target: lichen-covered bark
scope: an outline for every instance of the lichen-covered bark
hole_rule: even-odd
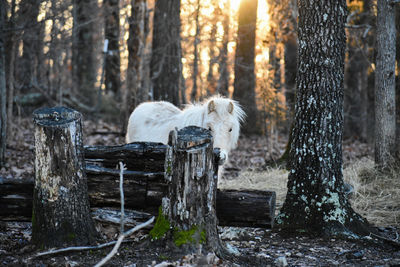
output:
[[[276,221],[282,228],[298,229],[327,234],[338,234],[346,231],[362,234],[368,232],[368,223],[360,216],[354,212],[344,193],[342,173],[342,142],[343,120],[343,87],[344,57],[346,37],[344,28],[347,13],[345,0],[333,1],[319,1],[305,0],[299,2],[299,58],[297,78],[297,94],[294,125],[292,135],[293,139],[289,155],[289,159],[291,168],[288,181],[288,190],[285,202]]]
[[[208,249],[220,253],[222,249],[217,231],[216,204],[217,181],[218,177],[217,172],[218,165],[213,156],[212,137],[208,130],[193,126],[190,126],[178,131],[171,132],[166,158],[166,178],[169,182],[168,196],[163,199],[162,210],[168,219],[173,230],[173,239],[176,245],[182,246],[182,238],[185,237],[185,248],[194,251],[196,251],[201,243]]]
[[[86,178],[83,164],[81,122],[81,116],[78,112],[65,108],[55,108],[49,109],[45,108],[34,112],[35,132],[35,177],[33,203],[32,228],[32,242],[40,248],[61,246],[65,244],[87,244],[95,241],[96,233],[90,214]]]
[[[395,16],[395,5],[391,5],[388,0],[381,0],[377,2],[377,43],[377,52],[375,76],[375,162],[378,166],[387,167],[393,160],[396,149],[396,114],[395,91],[395,75],[396,39]]]

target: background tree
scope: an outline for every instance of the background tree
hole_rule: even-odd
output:
[[[228,96],[229,94],[228,90],[229,86],[228,60],[228,44],[229,40],[230,18],[230,13],[226,11],[223,17],[223,34],[222,47],[218,50],[220,50],[219,59],[219,73],[220,75],[218,80],[217,91],[220,95]],[[224,10],[230,10],[231,6],[230,5],[230,1],[226,1],[224,6]]]
[[[36,78],[35,74],[36,72],[38,60],[36,52],[39,48],[40,26],[37,19],[39,12],[40,3],[43,2],[40,0],[35,0],[31,1],[20,1],[18,15],[22,24],[24,30],[22,34],[23,52],[20,61],[19,59],[20,68],[22,71],[21,75],[19,79],[22,84],[22,88],[24,92],[29,91],[30,85],[31,87],[32,79]]]
[[[130,114],[136,106],[145,101],[148,100],[148,96],[149,92],[147,86],[146,87],[148,77],[146,75],[145,66],[148,65],[147,58],[147,54],[145,53],[146,45],[146,41],[149,29],[148,28],[148,19],[147,0],[131,0],[131,16],[129,20],[129,37],[127,43],[128,53],[128,62],[126,78],[126,91],[125,89],[126,96],[122,98],[125,113],[123,122],[124,122],[125,127],[122,128],[125,129]]]
[[[371,26],[370,3],[367,1],[357,1],[349,1],[349,10],[351,13],[348,18],[347,26],[347,36],[348,36],[346,53],[347,63],[345,67],[344,105],[344,134],[345,138],[356,138],[363,142],[368,141],[368,109],[372,108],[368,100],[368,75],[370,63],[368,56],[371,36],[370,32]]]
[[[199,59],[199,53],[198,48],[200,41],[200,27],[199,16],[200,18],[201,1],[197,0],[197,7],[195,13],[195,24],[196,30],[194,38],[194,47],[193,58],[194,56],[193,63],[193,69],[192,78],[193,82],[191,94],[191,101],[193,102],[196,100],[197,96],[198,87],[197,86],[197,80],[199,69],[198,63]],[[200,95],[201,97],[201,92]]]
[[[152,83],[153,94],[154,100],[163,100],[168,101],[178,106],[181,104],[180,91],[180,83],[182,67],[181,62],[180,28],[180,0],[159,0],[155,3],[153,27],[152,54],[150,68],[150,75]]]
[[[105,71],[105,92],[113,92],[118,99],[120,96],[120,55],[119,51],[120,23],[119,24],[120,19],[119,17],[120,13],[119,4],[119,0],[105,0],[103,2],[105,17],[105,39],[108,40],[108,51],[106,56]]]
[[[233,98],[239,101],[247,115],[247,118],[242,128],[244,133],[251,134],[259,133],[260,131],[258,111],[255,99],[255,75],[254,70],[256,26],[258,0],[241,0],[239,11],[237,44],[235,58],[235,74]]]
[[[73,25],[72,48],[72,56],[73,86],[75,95],[79,92],[81,100],[87,104],[94,104],[95,96],[94,84],[95,82],[95,69],[93,49],[94,45],[93,39],[94,27],[94,10],[96,10],[96,2],[92,0],[73,0],[73,13],[74,21]]]
[[[396,60],[397,64],[396,89],[396,106],[397,122],[396,126],[397,132],[396,137],[397,135],[397,156],[400,157],[400,6],[398,3],[396,6],[396,45]]]
[[[377,52],[375,76],[375,163],[380,167],[384,168],[391,164],[395,155],[396,147],[396,114],[395,91],[395,75],[396,39],[395,16],[395,6],[390,4],[390,1],[377,1],[377,46],[376,48]]]
[[[6,8],[7,2],[8,1],[4,1],[2,10],[8,10],[10,14],[7,22],[6,20],[7,26],[1,27],[3,29],[8,29],[8,31],[3,31],[3,38],[5,49],[5,75],[7,91],[7,132],[8,136],[12,135],[11,134],[12,124],[13,119],[14,93],[14,75],[16,52],[16,35],[14,30],[15,24],[16,2],[15,0],[12,0],[8,8]],[[2,103],[2,107],[6,107]],[[6,97],[4,94],[3,97]]]
[[[5,60],[5,50],[4,48],[5,44],[4,35],[5,37],[6,15],[6,11],[7,9],[5,0],[0,0],[0,167],[4,167],[5,163],[6,139],[7,135],[7,125],[6,102],[6,82],[5,71],[6,67]]]
[[[292,135],[293,139],[289,155],[291,169],[289,175],[287,187],[288,189],[286,198],[277,220],[281,227],[289,229],[304,229],[311,232],[327,234],[342,234],[355,233],[364,235],[369,233],[368,223],[359,215],[354,212],[344,193],[343,185],[342,162],[343,101],[343,83],[346,37],[344,28],[347,15],[346,0],[332,1],[314,1],[306,0],[298,2],[299,12],[299,25],[298,29],[299,47],[299,57],[297,77],[297,87],[296,110]]]

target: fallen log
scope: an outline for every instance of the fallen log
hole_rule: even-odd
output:
[[[217,209],[217,215],[220,226],[238,226],[259,227],[272,228],[274,219],[275,203],[276,196],[275,192],[269,191],[245,190],[247,191],[225,190],[218,190],[216,199]],[[161,199],[166,193],[167,188],[165,183],[160,182],[163,177],[160,173],[153,173],[154,176],[148,174],[147,178],[140,177],[140,172],[127,172],[124,176],[125,208],[145,211],[156,215],[161,204]],[[0,220],[7,220],[30,221],[32,214],[33,179],[10,179],[0,178]],[[119,184],[119,170],[107,169],[103,172],[88,164],[86,168],[88,184],[89,200],[91,208],[102,207],[111,207],[118,208],[120,205]],[[93,172],[97,172],[96,176]]]

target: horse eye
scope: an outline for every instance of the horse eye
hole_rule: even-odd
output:
[[[230,127],[229,132],[232,132],[232,128],[231,129]]]
[[[212,131],[211,127],[208,127],[208,130],[211,131]]]

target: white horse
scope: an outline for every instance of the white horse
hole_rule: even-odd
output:
[[[213,138],[213,144],[214,148],[220,148],[221,164],[227,161],[229,152],[236,147],[240,130],[240,123],[244,120],[245,114],[243,110],[236,101],[226,98],[218,96],[214,96],[198,104],[193,104],[187,105],[185,109],[181,110],[176,107],[171,103],[162,101],[156,102],[146,102],[139,105],[132,113],[129,119],[126,137],[126,142],[129,143],[136,141],[142,141],[167,143],[170,131],[176,128],[180,129],[189,126],[196,126],[206,128],[211,131]]]

